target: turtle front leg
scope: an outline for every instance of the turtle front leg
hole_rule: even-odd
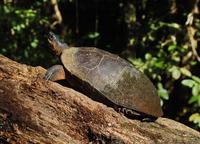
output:
[[[65,77],[65,73],[64,69],[62,65],[55,65],[47,69],[47,71],[44,77],[45,80],[49,80],[54,81],[63,80],[67,77]]]

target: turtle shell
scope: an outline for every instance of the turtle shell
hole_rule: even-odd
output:
[[[71,47],[63,50],[61,57],[61,61],[65,68],[67,73],[67,80],[72,86],[77,87],[81,90],[87,94],[93,99],[109,105],[115,105],[132,110],[156,117],[162,116],[163,113],[160,104],[160,100],[153,85],[149,79],[144,74],[139,71],[132,65],[125,60],[116,55],[110,53],[93,47]]]

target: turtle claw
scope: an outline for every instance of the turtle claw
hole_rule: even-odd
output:
[[[51,78],[53,73],[48,71],[47,71],[43,79],[47,80],[51,80],[49,79]]]

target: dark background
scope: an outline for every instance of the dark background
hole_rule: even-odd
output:
[[[42,66],[46,68],[58,62],[58,59],[51,55],[48,49],[47,33],[51,31],[55,32],[60,38],[71,46],[95,46],[113,53],[117,54],[126,59],[147,75],[151,79],[158,91],[165,115],[164,116],[178,121],[198,130],[200,129],[200,50],[199,46],[200,38],[200,19],[199,11],[200,4],[199,0],[187,0],[183,1],[179,0],[89,0],[30,0],[4,0],[0,2],[0,53],[16,61],[34,66]],[[59,21],[59,15],[56,13],[60,13],[62,20]],[[58,6],[57,11],[54,6]]]

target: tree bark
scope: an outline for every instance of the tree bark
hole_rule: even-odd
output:
[[[82,94],[71,89],[54,82],[46,81],[42,79],[46,70],[41,67],[33,67],[15,62],[1,55],[0,56],[0,142],[5,143],[35,143],[62,144],[66,143],[75,144],[97,143],[130,144],[134,143],[135,144],[161,144],[173,143],[180,144],[184,143],[191,144],[196,144],[200,143],[200,133],[184,125],[172,120],[165,118],[159,118],[154,122],[144,122],[137,120],[127,118],[121,114],[108,107],[103,104],[94,101]]]

